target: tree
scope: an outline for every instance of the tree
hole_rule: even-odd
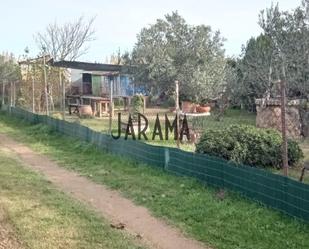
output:
[[[153,90],[157,92],[164,92],[169,93],[174,90],[174,80],[180,81],[180,95],[184,98],[189,98],[193,101],[199,101],[204,98],[212,98],[217,97],[219,93],[223,91],[225,86],[224,77],[224,72],[226,61],[224,56],[223,39],[218,31],[213,33],[209,26],[202,25],[194,26],[188,24],[176,11],[171,14],[166,15],[164,19],[158,19],[156,23],[147,28],[143,28],[137,37],[137,41],[130,57],[126,54],[126,63],[136,65],[134,75],[135,81],[147,86],[149,90]]]
[[[0,78],[3,83],[3,81],[12,82],[20,80],[20,71],[13,54],[6,53],[2,53],[4,54],[0,55]]]
[[[274,65],[273,50],[270,39],[262,33],[261,35],[256,38],[251,38],[248,42],[246,46],[242,50],[242,57],[237,63],[237,71],[238,69],[237,78],[237,86],[235,86],[236,95],[238,98],[239,104],[251,110],[255,102],[255,98],[260,98],[265,97],[269,98],[272,94],[274,73],[273,67]]]
[[[241,77],[241,72],[239,66],[239,59],[231,58],[227,58],[227,61],[225,69],[225,80],[226,84],[225,91],[223,92],[221,97],[223,97],[219,100],[227,109],[230,105],[235,106],[242,104],[240,100],[241,96],[242,92],[242,88],[240,88],[241,84],[239,84],[239,80]]]
[[[94,39],[95,32],[93,26],[95,18],[87,20],[83,17],[81,17],[73,22],[68,22],[61,25],[57,24],[56,22],[48,25],[44,33],[40,32],[35,35],[35,39],[41,52],[41,55],[45,56],[47,54],[52,57],[53,60],[75,60],[87,52],[88,48],[84,45]],[[60,88],[59,86],[58,96],[62,96],[62,100],[60,104],[63,114],[63,119],[65,115],[65,82],[63,82],[63,76],[64,72],[59,67],[58,71],[59,77],[58,76]],[[46,103],[50,102],[53,103],[52,93],[55,86],[49,82],[45,88],[46,94]],[[49,74],[54,70],[47,68],[48,74]]]
[[[55,60],[75,60],[88,51],[88,47],[84,47],[86,43],[94,40],[95,30],[94,32],[93,26],[95,18],[87,20],[83,17],[81,17],[73,22],[68,22],[62,25],[60,25],[56,22],[47,26],[44,33],[40,32],[35,35],[35,39],[37,43],[40,50],[46,49],[46,52]]]
[[[254,104],[254,98],[268,97],[276,97],[277,93],[275,85],[276,81],[281,80],[285,80],[287,87],[287,96],[291,98],[304,98],[309,99],[309,5],[309,0],[304,0],[301,5],[294,10],[290,11],[280,11],[278,5],[273,5],[268,9],[261,11],[259,18],[259,23],[264,32],[256,38],[250,39],[243,51],[243,55],[239,66],[242,72],[239,81],[242,92],[241,96],[247,96],[246,100],[249,106]]]
[[[8,101],[9,89],[8,91],[9,88],[11,92],[14,88],[14,102],[15,104],[16,84],[14,83],[19,83],[21,76],[20,70],[13,55],[14,54],[4,53],[0,55],[0,80],[1,86],[0,90],[1,94],[1,98],[4,97],[1,101],[2,105],[3,104]]]

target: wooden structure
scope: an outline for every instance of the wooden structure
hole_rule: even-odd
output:
[[[73,61],[60,61],[56,62],[52,62],[52,65],[56,67],[60,67],[69,69],[71,81],[71,86],[73,90],[77,93],[81,95],[91,95],[95,96],[106,97],[110,94],[110,90],[111,82],[113,83],[113,96],[117,97],[126,96],[131,96],[138,92],[138,93],[142,92],[140,88],[135,89],[133,81],[130,75],[133,69],[130,67],[119,65],[92,63]]]
[[[71,75],[71,79],[70,95],[66,95],[70,113],[72,108],[74,108],[75,112],[78,105],[89,104],[93,109],[93,114],[100,116],[109,110],[113,110],[113,99],[118,98],[122,98],[126,109],[130,103],[130,99],[134,94],[139,93],[146,94],[142,88],[136,88],[130,75],[133,71],[133,68],[128,66],[96,63],[92,63],[75,61],[59,61],[55,62],[53,60],[50,64],[55,67],[68,68]]]
[[[87,104],[91,106],[93,115],[98,115],[100,118],[103,112],[108,113],[109,111],[110,100],[111,99],[107,98],[85,95],[67,95],[68,104],[69,112],[70,116],[72,113],[72,108],[74,109],[73,113],[75,113],[79,114],[79,107]]]

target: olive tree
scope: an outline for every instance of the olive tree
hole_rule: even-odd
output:
[[[126,55],[127,62],[136,65],[134,74],[135,80],[158,92],[172,92],[174,89],[174,81],[178,80],[180,84],[180,96],[193,101],[199,101],[204,98],[212,98],[217,97],[219,93],[223,91],[225,86],[224,73],[226,62],[224,55],[223,43],[224,39],[221,36],[219,31],[213,32],[211,27],[203,25],[192,26],[187,23],[176,11],[171,14],[167,14],[164,19],[158,19],[156,23],[142,29],[138,36],[130,58]]]
[[[309,0],[304,0],[300,6],[290,11],[281,11],[278,4],[260,12],[259,23],[263,31],[261,35],[256,38],[250,39],[243,51],[243,55],[240,61],[239,66],[241,73],[239,80],[241,87],[240,96],[245,96],[246,101],[249,106],[254,104],[254,98],[277,96],[276,83],[279,79],[286,82],[288,97],[295,98],[305,98],[309,99]]]

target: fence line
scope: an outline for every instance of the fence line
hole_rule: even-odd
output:
[[[61,133],[78,138],[91,143],[111,153],[129,157],[140,162],[155,166],[176,174],[186,176],[193,177],[209,185],[226,189],[237,192],[246,197],[254,200],[281,211],[293,217],[309,222],[309,185],[260,169],[242,165],[206,155],[183,151],[176,148],[150,145],[139,141],[119,139],[115,141],[111,136],[92,130],[89,128],[76,123],[72,123],[47,116],[35,114],[19,108],[13,107],[9,108],[11,115],[24,119],[34,124],[42,123],[51,127]]]

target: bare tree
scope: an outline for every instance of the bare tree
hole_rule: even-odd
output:
[[[60,25],[56,22],[47,26],[45,32],[39,32],[35,35],[35,39],[41,51],[45,47],[47,53],[55,60],[75,60],[87,52],[89,47],[85,46],[86,43],[94,40],[95,31],[93,27],[95,16],[87,20],[82,16],[75,21],[62,24],[64,25]]]
[[[87,20],[82,16],[75,21],[62,24],[64,25],[60,25],[55,22],[47,26],[45,32],[40,32],[35,35],[35,39],[42,53],[44,58],[46,54],[50,55],[54,60],[68,60],[72,61],[75,60],[87,52],[89,47],[85,46],[88,42],[95,40],[95,31],[93,27],[94,22],[95,18],[93,17]],[[62,79],[63,72],[59,67],[59,85],[61,89],[60,96],[62,96],[62,100],[60,104],[63,114],[63,119],[65,116],[65,83]],[[52,86],[47,82],[47,95],[49,96],[51,103],[53,103],[52,94],[51,96]]]

